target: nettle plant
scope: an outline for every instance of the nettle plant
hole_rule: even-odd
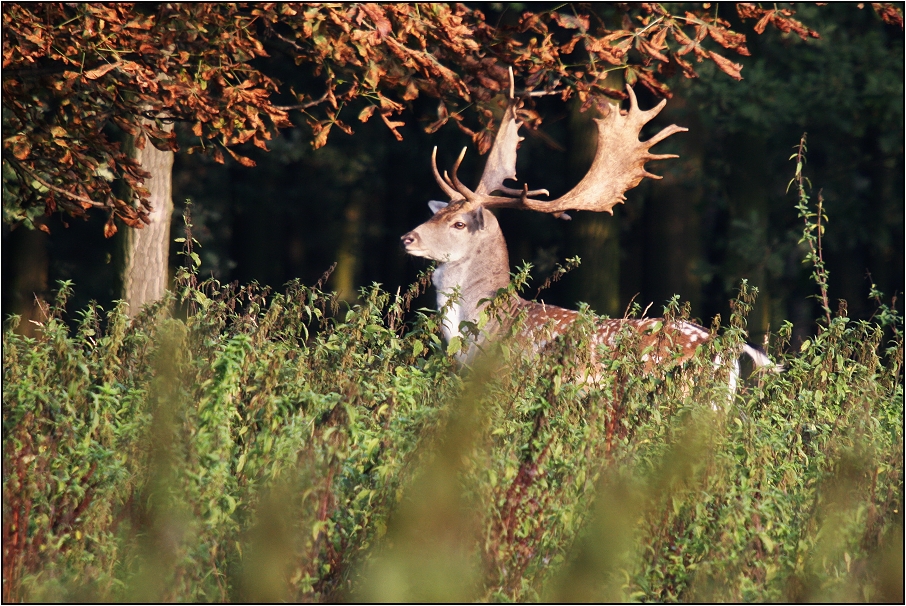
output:
[[[179,273],[174,294],[129,320],[122,305],[107,312],[93,306],[64,321],[71,285],[63,283],[35,338],[16,334],[17,317],[8,319],[3,336],[3,598],[7,601],[338,601],[544,600],[551,601],[896,601],[902,599],[903,415],[903,322],[895,308],[882,305],[873,321],[854,321],[842,313],[822,318],[812,339],[790,352],[791,324],[772,335],[769,354],[785,365],[785,372],[761,374],[742,383],[731,402],[716,411],[706,404],[726,396],[726,376],[712,359],[741,349],[755,289],[743,282],[728,323],[685,362],[697,379],[691,388],[677,373],[649,373],[636,337],[627,330],[602,347],[600,379],[590,384],[578,380],[599,319],[585,307],[539,357],[528,356],[519,340],[520,317],[465,369],[441,334],[443,315],[410,307],[431,280],[427,272],[401,296],[365,287],[358,304],[347,308],[318,285],[289,284],[278,294],[256,284],[240,287],[197,281],[195,262]],[[798,184],[806,237],[819,228],[802,183]],[[673,298],[664,309],[665,323],[686,321],[688,307]],[[516,297],[529,276],[524,267],[498,296]]]

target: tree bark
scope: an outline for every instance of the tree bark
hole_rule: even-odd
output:
[[[332,277],[333,287],[341,300],[352,302],[357,299],[356,279],[362,263],[362,237],[364,213],[363,208],[362,193],[354,191],[345,211],[345,223],[338,253],[337,265]]]
[[[157,150],[147,139],[143,149],[136,148],[134,139],[130,138],[129,145],[131,155],[140,162],[142,169],[150,173],[152,177],[144,183],[149,192],[152,209],[149,215],[150,223],[141,229],[126,228],[123,239],[124,259],[122,274],[123,298],[128,304],[130,317],[136,315],[145,304],[158,300],[162,297],[168,285],[169,263],[170,226],[173,211],[172,190],[172,168],[174,160],[174,152]],[[163,125],[164,130],[172,130],[172,125]]]
[[[4,243],[4,272],[8,271],[13,276],[10,290],[11,296],[4,292],[4,316],[10,312],[22,316],[16,332],[26,336],[36,336],[38,324],[46,321],[44,306],[48,293],[49,258],[47,248],[48,235],[38,229],[28,229],[21,224],[17,229],[4,236],[9,240]],[[35,221],[36,226],[44,221],[43,216]]]

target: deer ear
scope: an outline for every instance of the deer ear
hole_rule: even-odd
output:
[[[484,211],[483,207],[479,206],[473,213],[475,224],[478,230],[485,230]]]
[[[428,205],[433,214],[435,214],[444,208],[448,206],[449,203],[435,200],[428,201]]]

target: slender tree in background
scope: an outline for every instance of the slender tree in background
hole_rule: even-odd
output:
[[[136,314],[143,304],[160,299],[167,288],[170,225],[173,210],[172,189],[172,170],[175,152],[168,150],[158,150],[140,135],[128,138],[126,148],[130,158],[135,159],[143,171],[149,175],[146,180],[150,209],[147,216],[147,224],[144,228],[126,230],[123,239],[123,298],[129,305],[129,313]],[[172,131],[172,123],[164,127],[165,132]]]
[[[581,6],[522,12],[517,19],[498,25],[470,5],[424,4],[132,4],[6,3],[3,7],[3,206],[5,223],[40,228],[37,217],[58,212],[78,219],[93,211],[107,214],[104,236],[111,237],[121,224],[135,231],[169,223],[168,167],[150,162],[158,150],[166,155],[180,150],[171,123],[185,127],[189,153],[204,153],[223,163],[226,153],[245,167],[255,163],[231,149],[247,142],[264,150],[277,129],[291,126],[290,112],[298,112],[311,131],[312,147],[323,147],[334,128],[352,135],[350,123],[378,118],[401,140],[402,113],[421,95],[439,99],[436,119],[425,128],[432,133],[451,121],[470,136],[483,154],[490,146],[510,65],[526,95],[556,93],[565,100],[576,95],[582,110],[625,95],[607,77],[616,71],[626,83],[642,85],[658,96],[670,96],[669,75],[679,70],[690,78],[698,76],[690,59],[713,64],[731,78],[740,79],[741,66],[726,57],[727,51],[747,56],[746,35],[733,31],[714,3],[669,9],[657,4]],[[159,295],[159,285],[166,282],[167,237],[128,237],[125,268],[147,268],[121,278],[133,309]],[[807,40],[819,34],[793,18],[793,10],[742,3],[735,6],[739,19],[755,21],[754,31],[761,34],[769,25]],[[274,53],[290,57],[310,77],[309,93],[287,89],[261,66]],[[886,22],[902,24],[902,9],[890,4],[872,5]],[[541,117],[528,106],[522,117],[535,128]],[[136,142],[134,155],[122,142],[129,137]]]

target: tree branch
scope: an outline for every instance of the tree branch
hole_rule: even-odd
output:
[[[195,120],[188,118],[175,116],[171,114],[165,115],[161,115],[149,110],[137,112],[139,115],[149,120],[161,120],[162,123],[167,124],[171,124],[177,122],[195,122]]]
[[[294,110],[304,110],[319,104],[325,101],[329,98],[329,90],[321,98],[311,101],[307,103],[285,106],[274,106],[276,109],[285,111]]]
[[[52,184],[46,181],[14,159],[12,158],[6,158],[15,168],[29,176],[40,184],[49,189],[73,200],[84,204],[88,204],[93,207],[100,208],[111,208],[108,204],[94,201],[90,199],[68,191]]]

